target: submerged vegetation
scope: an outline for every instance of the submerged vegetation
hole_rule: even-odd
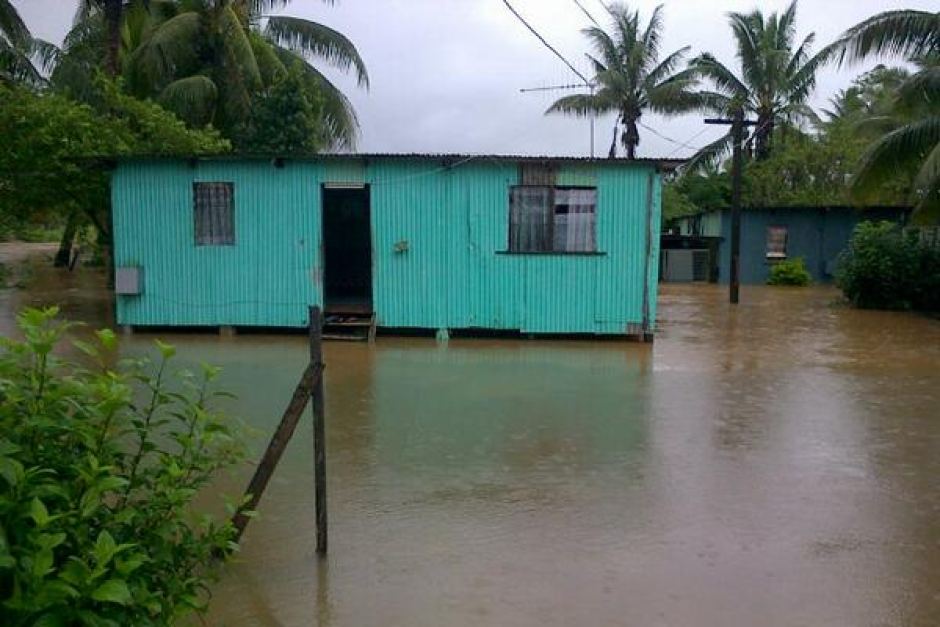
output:
[[[805,265],[803,258],[797,256],[797,258],[780,261],[776,263],[771,267],[767,281],[767,285],[786,286],[807,286],[812,282],[812,278]]]
[[[912,309],[926,311],[940,311],[940,243],[921,240],[916,230],[904,231],[898,225],[888,222],[862,222],[856,228],[846,249],[840,257],[836,277],[838,285],[850,302],[861,308],[878,309]]]
[[[217,472],[233,466],[244,458],[237,424],[212,407],[220,395],[212,386],[219,370],[205,365],[199,374],[173,371],[173,347],[157,342],[159,358],[115,361],[116,338],[110,330],[98,331],[93,342],[72,342],[88,363],[83,366],[56,356],[69,325],[58,320],[56,310],[26,310],[17,318],[24,341],[3,339],[0,355],[0,622],[11,627],[31,625],[164,625],[206,606],[206,580],[217,567],[212,555],[231,551],[234,528],[192,508],[193,499]]]

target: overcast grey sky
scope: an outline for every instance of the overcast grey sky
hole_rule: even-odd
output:
[[[353,101],[361,122],[360,152],[434,152],[587,155],[589,148],[589,122],[559,115],[543,116],[544,111],[561,92],[519,93],[520,88],[572,83],[578,79],[525,29],[499,0],[338,0],[334,6],[320,0],[294,0],[283,13],[319,21],[347,35],[357,46],[369,69],[371,90],[358,90],[353,79],[334,73],[328,73]],[[709,51],[730,66],[735,64],[733,43],[725,15],[727,11],[749,11],[759,6],[765,13],[785,8],[787,0],[666,0],[663,54],[689,44],[695,53]],[[879,11],[900,8],[937,9],[936,0],[907,0],[903,3],[880,0],[801,0],[798,10],[798,37],[816,32],[817,50],[853,24]],[[514,7],[578,68],[587,75],[584,53],[588,51],[580,30],[590,23],[573,0],[510,0]],[[60,43],[72,19],[77,0],[13,0],[35,35]],[[675,141],[700,146],[719,136],[720,128],[703,126],[699,115],[667,118],[646,114],[642,122]],[[840,70],[826,69],[820,76],[813,104],[820,106],[868,65]],[[640,156],[685,156],[691,151],[641,128]],[[597,121],[597,154],[605,156],[612,134],[612,117]],[[630,6],[639,8],[644,21],[660,0],[634,0]],[[604,12],[599,0],[579,0],[603,24]]]

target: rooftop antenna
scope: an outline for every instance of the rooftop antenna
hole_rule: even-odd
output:
[[[558,87],[561,88],[572,88],[585,86],[589,88],[592,96],[594,95],[594,84],[590,81],[575,67],[554,47],[510,4],[509,0],[502,0],[507,9],[549,50],[567,66],[583,83],[572,87]],[[595,113],[592,111],[590,128],[591,144],[590,150],[592,159],[594,156],[594,125]],[[549,90],[554,88],[534,88],[527,91],[541,90],[542,91]],[[587,12],[579,3],[583,11]],[[526,92],[526,88],[519,91]]]
[[[584,87],[588,87],[593,98],[595,91],[595,84],[586,81],[583,83],[578,83],[540,87],[522,88],[519,91],[523,93],[576,89],[580,89]],[[596,112],[592,111],[590,118],[590,155],[592,159],[595,157],[595,130]]]

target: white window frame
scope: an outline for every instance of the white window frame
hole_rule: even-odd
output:
[[[509,195],[509,219],[508,252],[515,254],[598,254],[597,245],[597,216],[598,190],[596,186],[526,185],[511,185]],[[517,190],[526,190],[541,191],[545,201],[543,221],[544,226],[543,233],[536,235],[529,243],[519,241],[523,236],[519,226],[523,220],[519,214],[520,209],[515,202]],[[573,195],[579,191],[593,193],[593,203],[580,205],[558,204],[559,200],[568,194]],[[591,216],[585,221],[587,232],[573,238],[567,229],[574,225],[570,219],[575,215]],[[559,240],[560,226],[565,228],[565,243],[561,244]],[[590,211],[571,211],[570,207],[591,207]],[[559,212],[559,207],[568,207],[564,212]]]

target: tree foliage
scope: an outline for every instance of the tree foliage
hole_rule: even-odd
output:
[[[254,98],[254,102],[248,121],[235,132],[235,148],[242,152],[254,154],[314,154],[329,145],[329,133],[322,123],[322,100],[318,94],[312,94],[304,90],[300,69],[296,68],[277,83]]]
[[[4,138],[5,148],[0,154],[0,212],[7,221],[51,221],[78,211],[105,234],[109,233],[108,209],[110,205],[107,170],[94,157],[112,157],[131,154],[171,154],[184,155],[225,152],[230,145],[215,130],[190,130],[171,113],[151,102],[139,101],[125,94],[113,83],[99,77],[92,97],[98,109],[53,93],[35,93],[24,88],[0,87],[0,135]]]
[[[765,159],[771,155],[778,128],[796,128],[817,118],[807,102],[815,86],[817,72],[829,57],[828,49],[812,55],[815,33],[810,33],[798,45],[795,39],[797,1],[793,0],[783,12],[765,16],[759,9],[747,14],[733,12],[728,14],[740,64],[737,74],[710,53],[704,53],[693,60],[692,67],[701,77],[711,83],[714,88],[701,94],[710,111],[727,118],[739,113],[751,117],[757,122],[753,135],[754,152],[757,159]],[[703,148],[691,159],[690,168],[716,163],[731,149],[732,138],[730,129],[727,134]]]
[[[660,44],[663,30],[662,5],[656,7],[646,26],[642,27],[638,11],[631,11],[623,4],[612,4],[607,8],[612,20],[609,33],[598,26],[587,28],[582,31],[591,43],[595,53],[587,55],[594,71],[593,92],[567,96],[556,101],[546,113],[559,112],[583,116],[596,114],[617,113],[617,125],[622,125],[621,140],[628,158],[635,158],[640,139],[638,123],[646,110],[662,114],[671,115],[697,110],[701,104],[694,90],[697,80],[694,73],[688,70],[677,70],[691,47],[687,46],[666,55],[660,61]],[[614,157],[616,152],[616,133],[608,155]]]
[[[748,162],[743,179],[742,201],[745,206],[812,206],[853,204],[854,200],[850,187],[851,178],[858,168],[865,140],[833,129],[830,133],[819,136],[796,136],[778,144],[773,155],[766,160]],[[871,204],[904,206],[910,183],[910,177],[899,176],[883,183],[870,199]]]
[[[897,90],[910,74],[906,70],[879,66],[857,78],[850,87],[832,98],[826,121],[820,120],[814,132],[798,133],[786,128],[777,128],[774,140],[774,152],[764,160],[746,159],[742,179],[742,202],[744,206],[798,206],[859,204],[861,200],[853,193],[852,182],[868,145],[887,129],[897,128],[895,96]],[[674,183],[675,189],[694,205],[696,213],[730,206],[730,176],[725,166],[687,171]],[[869,205],[908,205],[913,181],[912,173],[900,171],[879,183],[866,200]],[[664,214],[668,199],[664,194]]]
[[[907,10],[881,12],[848,30],[828,49],[840,61],[857,61],[874,55],[901,57],[917,64],[918,71],[904,80],[898,87],[893,102],[893,110],[883,134],[871,143],[863,154],[853,181],[853,193],[857,198],[868,199],[886,182],[895,177],[899,172],[913,175],[912,199],[916,206],[916,219],[925,222],[940,222],[940,13]]]
[[[913,233],[904,233],[899,226],[890,222],[862,222],[855,229],[846,250],[840,255],[836,277],[837,284],[849,300],[857,307],[875,309],[915,309],[927,311],[940,311],[940,246],[924,243]]]
[[[16,9],[10,0],[0,0],[0,84],[21,84],[36,86],[44,84],[45,80],[41,72],[45,61],[49,60],[54,47],[32,35]]]
[[[114,362],[116,338],[111,331],[98,331],[93,342],[75,341],[73,347],[87,356],[87,368],[58,358],[55,352],[69,326],[56,320],[56,310],[25,310],[17,319],[24,341],[3,338],[0,350],[0,617],[5,626],[58,625],[109,626],[174,624],[182,615],[202,609],[207,601],[205,581],[215,570],[214,553],[233,550],[234,528],[190,509],[195,496],[217,473],[243,460],[239,426],[212,407],[220,395],[212,387],[219,370],[205,365],[199,374],[172,370],[173,347],[157,342],[159,357]]]
[[[153,98],[195,128],[211,124],[234,142],[237,132],[248,124],[256,98],[262,98],[296,66],[300,68],[299,83],[308,100],[320,100],[320,125],[333,147],[353,147],[359,127],[349,99],[311,63],[316,59],[343,71],[354,72],[361,86],[369,86],[366,67],[354,45],[341,33],[315,22],[289,16],[269,15],[271,9],[286,6],[290,0],[148,0],[130,1],[122,14],[122,40],[120,46],[120,71],[131,94],[141,98]],[[88,2],[68,36],[52,81],[80,97],[89,75],[103,64],[101,48],[109,41],[101,2]]]

